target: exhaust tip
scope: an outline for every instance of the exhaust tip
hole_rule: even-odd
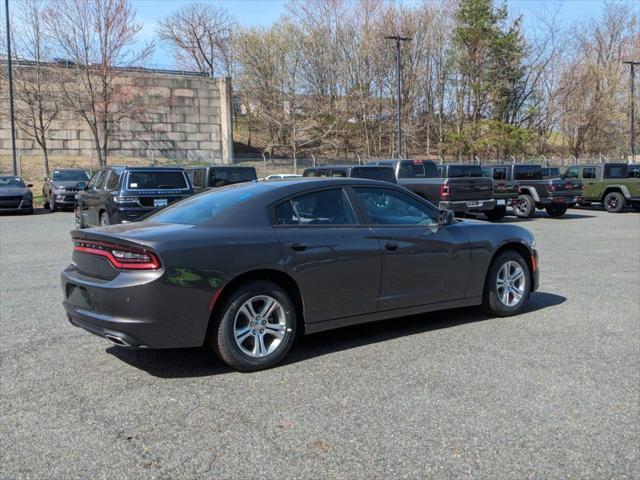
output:
[[[105,334],[105,338],[115,345],[118,346],[127,347],[131,347],[131,345],[122,339],[122,338],[115,335],[107,334]]]

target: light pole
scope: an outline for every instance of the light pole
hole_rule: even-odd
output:
[[[10,34],[9,5],[9,0],[5,0],[6,29],[7,41],[7,55],[8,77],[9,107],[9,120],[11,132],[12,146],[13,174],[17,175],[16,141],[14,118],[13,84],[12,71],[11,35]]]
[[[401,42],[406,41],[410,41],[413,39],[409,37],[404,37],[397,35],[392,36],[385,36],[384,38],[388,40],[395,40],[396,44],[396,57],[397,63],[396,67],[397,71],[397,146],[398,158],[402,158],[402,150],[401,111],[401,60],[400,53]]]
[[[630,107],[631,111],[630,118],[630,136],[631,150],[632,162],[635,162],[636,158],[635,153],[635,104],[634,100],[635,94],[635,65],[640,65],[640,61],[625,61],[622,63],[630,65],[630,86],[631,96]]]

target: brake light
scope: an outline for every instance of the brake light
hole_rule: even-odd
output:
[[[74,240],[74,251],[105,257],[115,268],[123,270],[154,270],[160,268],[160,263],[156,255],[143,248],[137,248],[103,242],[87,240]]]
[[[441,199],[445,199],[449,197],[450,195],[450,188],[448,184],[442,184],[440,187],[439,192],[439,196]]]

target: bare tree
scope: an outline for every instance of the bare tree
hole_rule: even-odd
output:
[[[124,118],[141,118],[141,94],[124,80],[124,70],[141,66],[153,52],[153,44],[138,50],[132,48],[141,26],[135,19],[135,14],[128,0],[59,0],[46,17],[47,25],[54,36],[60,52],[70,63],[69,74],[62,83],[66,104],[87,123],[92,133],[98,160],[101,166],[106,165],[110,141]]]
[[[231,48],[232,44],[232,34],[236,24],[235,19],[222,8],[204,3],[190,3],[183,6],[158,23],[157,33],[160,40],[168,45],[172,51],[176,64],[187,69],[194,69],[200,72],[211,76],[222,75],[231,76],[232,64]]]
[[[49,153],[47,143],[52,122],[59,113],[62,100],[59,83],[60,79],[57,69],[53,68],[48,63],[51,59],[52,50],[51,39],[45,28],[44,22],[45,10],[49,8],[47,4],[39,0],[22,0],[19,5],[19,10],[14,22],[17,35],[14,35],[16,52],[23,62],[14,69],[15,78],[16,114],[16,123],[21,130],[39,145],[43,153],[43,164],[45,175],[49,177]]]

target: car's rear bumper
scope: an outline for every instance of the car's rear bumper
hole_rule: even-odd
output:
[[[61,280],[64,297],[63,305],[68,319],[72,324],[107,339],[122,346],[140,348],[178,348],[199,346],[203,344],[210,315],[208,308],[211,293],[200,289],[191,289],[171,282],[162,271],[123,272],[112,280],[101,280],[84,276],[74,265],[70,265],[61,275]]]
[[[496,205],[496,201],[493,198],[488,200],[478,200],[456,201],[440,201],[438,205],[440,209],[447,210],[451,210],[455,212],[471,212],[480,211],[480,212],[493,210]]]
[[[584,199],[582,196],[574,195],[568,195],[564,196],[542,197],[538,203],[543,206],[558,205],[563,205],[572,206],[580,203],[584,201]]]

